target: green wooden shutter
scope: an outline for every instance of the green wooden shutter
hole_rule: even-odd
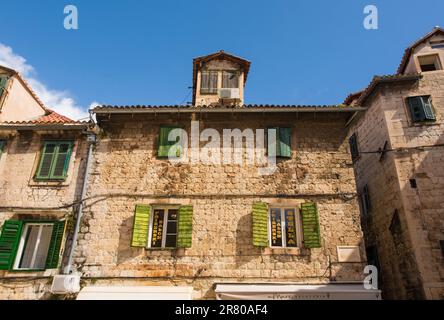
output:
[[[257,247],[268,247],[269,243],[268,226],[268,204],[261,202],[257,202],[253,204],[252,215],[252,219],[253,245]]]
[[[267,146],[267,155],[270,157],[274,157],[279,155],[280,153],[279,133],[279,128],[275,127],[270,127],[272,128],[268,128],[267,133],[267,138],[266,136],[267,142],[266,140]],[[274,129],[275,131],[275,137],[276,135],[275,144],[275,150],[271,150],[269,142],[273,143],[273,141],[270,141],[269,135],[270,137],[270,131]]]
[[[191,248],[192,244],[192,240],[193,218],[193,206],[181,206],[179,209],[178,225],[177,246],[179,248]]]
[[[355,161],[359,158],[359,150],[357,140],[357,136],[358,135],[354,134],[349,138],[350,151],[352,156],[352,160]]]
[[[278,156],[287,158],[291,158],[291,128],[278,128],[278,137],[279,141],[278,142],[279,146],[278,150],[279,150]]]
[[[65,232],[65,225],[66,225],[65,221],[56,221],[53,226],[53,230],[51,240],[49,247],[48,252],[46,263],[46,269],[54,269],[58,268],[60,255],[61,251],[61,247],[63,240]]]
[[[56,155],[53,159],[53,163],[50,177],[53,179],[65,179],[67,174],[70,159],[72,150],[72,143],[68,142],[63,142],[58,144],[57,149]]]
[[[301,205],[302,224],[303,228],[304,246],[307,248],[320,248],[321,246],[320,231],[317,207],[315,203],[305,203]]]
[[[135,211],[133,231],[132,239],[131,244],[132,247],[146,247],[148,242],[148,234],[150,221],[151,209],[150,205],[136,205]]]
[[[6,76],[0,76],[0,98],[1,98],[5,90],[6,86],[7,83],[9,78]]]
[[[51,175],[51,169],[54,157],[56,156],[57,148],[57,144],[54,142],[45,142],[42,152],[38,169],[37,174],[37,178],[40,179],[49,179]]]
[[[431,98],[427,96],[423,96],[422,99],[423,108],[426,121],[427,120],[436,120],[436,118],[431,101]]]
[[[421,97],[410,97],[407,99],[409,105],[411,117],[414,122],[423,121],[425,118],[424,110],[423,106],[423,102]]]
[[[179,127],[160,127],[159,137],[158,148],[158,157],[161,158],[167,158],[169,154],[170,148],[177,143],[178,139],[178,138],[174,141],[169,141],[168,138],[169,134],[175,129],[179,129]],[[180,148],[179,147],[175,156],[180,157]]]
[[[0,237],[0,270],[10,270],[12,269],[17,252],[18,245],[20,240],[23,225],[23,221],[12,221],[8,220],[10,221],[5,221],[2,230]]]

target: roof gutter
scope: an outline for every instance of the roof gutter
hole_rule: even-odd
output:
[[[282,108],[278,107],[262,108],[226,108],[222,109],[218,108],[156,108],[104,108],[96,109],[92,111],[95,114],[129,114],[160,113],[237,113],[285,113],[292,112],[297,113],[302,112],[306,113],[313,112],[350,112],[365,111],[367,108],[359,107],[318,107],[320,108],[312,107]]]

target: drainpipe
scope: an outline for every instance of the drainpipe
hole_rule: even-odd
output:
[[[84,174],[84,179],[81,194],[80,203],[77,212],[77,216],[75,228],[73,236],[72,244],[70,248],[68,262],[64,269],[63,274],[67,275],[72,273],[73,257],[78,238],[78,235],[81,223],[83,212],[83,207],[86,195],[88,182],[88,178],[92,160],[92,154],[94,145],[96,141],[96,136],[93,132],[88,132],[87,134],[88,150],[86,166]]]

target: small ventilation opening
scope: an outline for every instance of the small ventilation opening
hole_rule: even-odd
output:
[[[410,180],[410,184],[411,188],[416,189],[417,189],[417,183],[416,179],[410,179],[409,182]]]

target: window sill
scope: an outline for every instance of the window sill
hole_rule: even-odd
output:
[[[29,186],[38,186],[55,187],[59,187],[68,186],[69,184],[69,183],[66,179],[64,180],[39,180],[33,179],[29,182]]]
[[[263,254],[266,255],[306,255],[306,250],[301,248],[287,248],[269,247],[263,249]]]
[[[413,127],[430,126],[438,126],[441,124],[436,121],[437,120],[432,121],[433,120],[429,121],[411,122],[410,126]]]

